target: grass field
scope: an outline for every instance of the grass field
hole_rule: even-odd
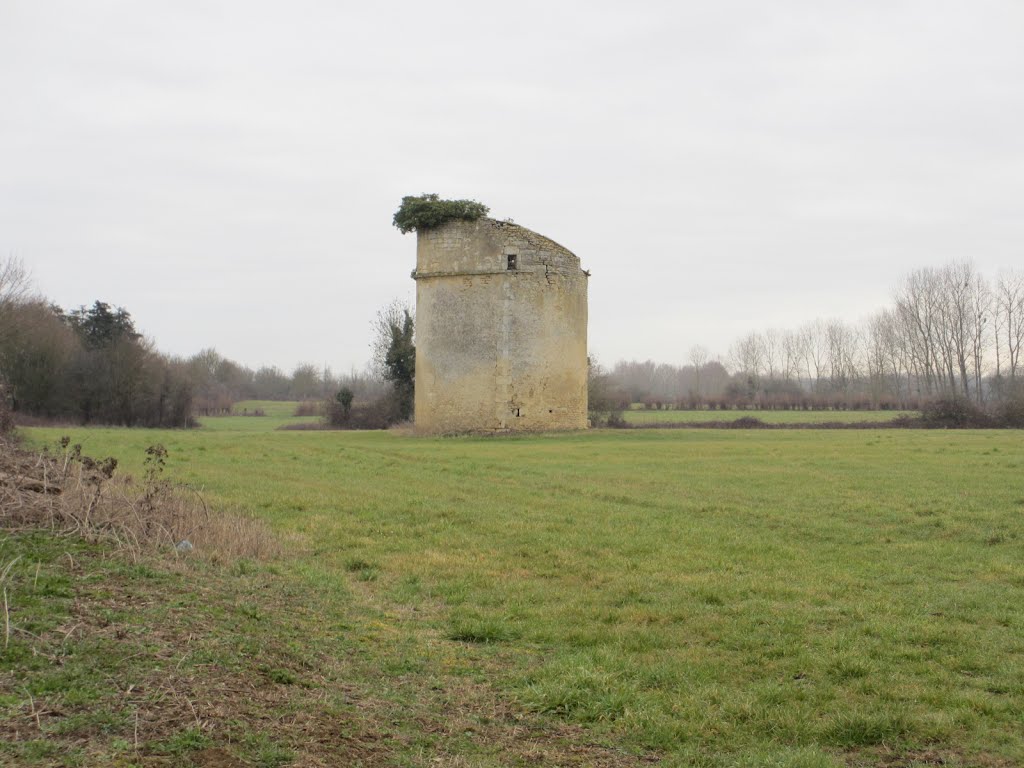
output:
[[[246,400],[236,402],[232,409],[233,414],[243,414],[247,412],[263,411],[266,417],[293,417],[296,409],[301,404],[297,401]]]
[[[248,432],[263,432],[272,431],[290,424],[318,422],[318,416],[294,416],[299,403],[295,401],[271,401],[249,400],[236,403],[230,416],[212,416],[200,418],[201,429],[211,431]],[[262,416],[248,415],[258,410],[264,412]]]
[[[719,421],[734,421],[741,418],[754,418],[769,424],[815,424],[835,422],[847,423],[858,422],[881,422],[890,421],[901,415],[915,416],[918,412],[906,411],[801,411],[739,410],[709,411],[628,409],[621,414],[628,424],[668,424]]]
[[[517,708],[588,729],[586,738],[657,756],[667,766],[1010,765],[1024,761],[1024,443],[1019,432],[869,431],[762,432],[732,431],[609,432],[500,439],[416,439],[388,433],[155,432],[98,429],[71,432],[92,455],[114,454],[138,471],[145,446],[159,439],[170,449],[169,473],[203,490],[212,504],[251,510],[268,520],[296,550],[286,568],[314,589],[356,587],[392,641],[373,651],[396,681],[421,680],[441,671],[493,686]],[[31,430],[36,442],[55,441],[58,431]]]

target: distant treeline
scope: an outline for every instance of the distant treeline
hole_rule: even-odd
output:
[[[275,367],[246,368],[208,349],[185,359],[158,353],[153,343],[140,335],[128,310],[100,301],[68,311],[36,295],[20,261],[0,261],[0,418],[13,413],[17,418],[92,424],[176,427],[191,425],[194,416],[231,412],[232,403],[245,399],[288,400],[321,400],[333,396],[344,386],[361,399],[372,399],[389,390],[389,384],[368,373],[336,377],[330,371],[311,364],[298,365],[289,375]]]
[[[307,363],[300,364],[289,374],[274,366],[263,366],[254,370],[222,356],[213,348],[202,351],[186,360],[185,364],[194,389],[193,401],[195,414],[202,416],[229,414],[235,402],[252,399],[263,400],[320,402],[332,398],[344,387],[349,388],[359,400],[376,398],[389,389],[389,385],[378,376],[369,372],[353,372],[337,376],[329,368]]]
[[[957,262],[941,268],[920,269],[903,278],[890,305],[856,326],[837,320],[817,320],[795,330],[773,329],[752,332],[735,342],[725,360],[715,359],[702,347],[691,348],[689,364],[679,366],[633,361],[617,363],[610,371],[593,366],[591,380],[592,409],[606,411],[640,402],[651,408],[722,409],[887,409],[914,410],[937,398],[959,397],[983,406],[1021,397],[1024,386],[1024,274],[1006,270],[991,280],[978,273],[969,262]]]
[[[965,261],[936,269],[921,269],[903,278],[890,305],[859,325],[819,319],[795,330],[753,331],[734,343],[727,358],[717,359],[701,346],[692,347],[687,364],[676,366],[647,361],[621,361],[608,371],[592,360],[590,380],[591,411],[606,414],[640,402],[649,408],[754,409],[916,410],[937,399],[967,399],[984,410],[1024,398],[1024,274],[1008,270],[989,281]],[[168,357],[138,333],[128,310],[99,301],[67,311],[34,295],[22,264],[10,259],[0,262],[0,417],[8,410],[21,417],[133,426],[187,426],[195,415],[230,414],[233,404],[244,399],[318,401],[327,420],[336,426],[365,428],[403,420],[411,416],[415,355],[412,311],[397,302],[381,310],[374,324],[373,361],[367,372],[337,376],[325,367],[303,363],[289,373],[268,365],[254,370],[226,358],[210,347],[188,358]]]
[[[47,420],[127,426],[189,427],[194,417],[229,414],[235,402],[247,399],[321,401],[346,387],[362,399],[372,400],[388,390],[390,385],[371,375],[354,373],[339,377],[315,365],[302,364],[289,375],[275,367],[262,367],[254,371],[208,349],[185,359],[163,355],[137,332],[129,311],[100,302],[68,312],[52,304],[32,300],[0,310],[0,381],[9,409],[15,414]]]
[[[0,303],[0,378],[7,406],[13,413],[53,420],[133,426],[186,426],[192,417],[192,388],[185,365],[160,354],[136,331],[129,312],[98,301],[91,307],[65,312],[59,307],[35,299]]]

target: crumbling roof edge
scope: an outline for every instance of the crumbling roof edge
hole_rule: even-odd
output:
[[[558,249],[578,259],[579,257],[569,249],[550,238],[535,231],[509,220],[500,220],[487,217],[483,217],[479,220],[489,222],[492,226],[499,227],[513,227],[521,229],[553,246]]]

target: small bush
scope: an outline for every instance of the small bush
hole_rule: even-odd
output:
[[[341,415],[344,420],[348,420],[354,400],[355,394],[353,390],[347,386],[342,386],[336,394],[335,399],[340,406]]]
[[[318,401],[312,400],[306,400],[299,403],[296,407],[294,412],[294,416],[299,417],[315,416],[321,414],[321,405]]]
[[[1024,428],[1024,395],[1016,395],[1001,402],[996,406],[994,416],[1000,426],[1010,428]]]
[[[591,410],[588,414],[591,428],[606,428],[627,429],[633,427],[624,419],[622,410],[613,410],[609,412]]]
[[[958,396],[951,396],[937,398],[926,403],[921,407],[922,421],[926,427],[935,428],[983,428],[993,426],[992,421],[982,410],[968,399]]]
[[[399,420],[396,405],[390,396],[386,396],[366,403],[357,403],[350,405],[347,411],[342,404],[336,401],[329,401],[325,403],[326,421],[329,426],[336,429],[369,430],[386,429]]]
[[[606,422],[606,426],[610,428],[623,429],[630,428],[631,425],[625,419],[622,411],[614,411],[608,415]]]
[[[474,221],[483,217],[489,212],[489,208],[481,203],[471,200],[441,200],[437,194],[426,194],[419,196],[409,196],[403,197],[401,205],[394,215],[393,223],[403,234],[413,231],[421,231],[439,226],[449,221],[458,220]]]

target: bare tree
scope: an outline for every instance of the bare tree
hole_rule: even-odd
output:
[[[694,393],[697,398],[703,398],[705,395],[702,385],[702,372],[709,359],[709,353],[707,349],[700,345],[693,345],[689,351],[689,361],[694,370]]]
[[[858,346],[857,333],[850,327],[838,320],[833,320],[826,325],[826,334],[831,385],[834,391],[846,391],[858,374],[856,360],[858,352]]]
[[[825,324],[820,320],[816,320],[805,326],[799,331],[800,345],[807,377],[813,389],[817,389],[823,377],[828,358],[828,344]]]
[[[30,275],[21,260],[12,256],[0,261],[0,342],[9,337],[14,331],[15,316],[14,309],[36,299]]]
[[[898,385],[898,377],[895,384],[890,379],[894,354],[892,342],[892,317],[888,311],[884,310],[877,313],[868,320],[863,336],[864,346],[865,372],[868,378],[869,388],[873,407],[877,408],[881,399],[886,393],[895,389]]]
[[[961,391],[964,396],[969,396],[968,362],[970,355],[972,301],[971,297],[975,275],[971,263],[964,261],[949,264],[938,272],[940,281],[939,324],[939,335],[944,371],[950,391],[956,392],[958,377]]]
[[[1015,380],[1021,365],[1021,353],[1024,348],[1024,272],[1008,271],[1000,274],[996,281],[994,303],[994,311],[999,319],[996,335],[996,347],[1001,351],[1005,351],[1009,379]],[[997,374],[1001,373],[997,362]]]
[[[884,310],[877,315],[872,326],[873,332],[880,335],[876,342],[880,347],[880,354],[885,355],[887,372],[891,379],[893,391],[897,398],[904,396],[911,396],[913,389],[913,369],[909,346],[909,341],[899,314],[896,310]]]
[[[406,301],[395,299],[378,311],[371,325],[373,337],[371,345],[371,366],[375,373],[383,379],[388,371],[387,358],[393,342],[393,328],[403,328],[406,317],[415,318],[414,310]]]
[[[391,383],[392,393],[389,406],[391,422],[404,421],[413,418],[415,383],[415,351],[414,328],[415,324],[414,309],[399,299],[379,310],[373,322],[374,338],[372,345],[373,353],[373,365],[381,379]]]
[[[60,404],[69,390],[64,373],[72,362],[77,346],[74,334],[53,310],[42,301],[25,301],[16,305],[9,305],[4,313],[8,321],[5,326],[6,333],[0,340],[0,389],[5,389],[13,410],[25,410],[39,415],[52,416],[60,410]]]
[[[760,337],[762,348],[762,356],[765,373],[768,379],[775,379],[782,360],[782,333],[776,329],[768,329]]]
[[[924,394],[931,394],[938,385],[940,351],[938,342],[941,298],[940,279],[935,270],[926,268],[914,271],[906,277],[896,296],[896,307],[912,360],[919,393],[923,382]]]
[[[799,333],[789,330],[781,332],[781,360],[782,378],[787,382],[799,377],[801,355],[802,357],[800,338]]]
[[[761,376],[764,369],[764,344],[761,334],[751,333],[736,342],[731,351],[731,356],[737,370],[744,375],[749,377],[752,381],[757,382]]]
[[[654,374],[656,365],[652,360],[642,361],[619,361],[615,366],[612,374],[617,385],[628,393],[629,399],[633,402],[637,402],[652,395],[654,386]]]
[[[306,362],[298,364],[294,369],[291,376],[290,397],[296,400],[311,400],[324,396],[324,381],[321,377],[322,370],[318,365]]]
[[[993,298],[990,286],[981,274],[975,273],[972,283],[970,294],[971,309],[969,317],[970,345],[970,354],[973,372],[973,385],[976,399],[980,404],[984,398],[984,389],[982,384],[984,373],[984,356],[990,345],[990,335]]]
[[[12,256],[0,261],[0,306],[21,304],[35,298],[32,286],[31,277],[22,260]]]
[[[13,390],[12,369],[17,351],[12,348],[12,342],[19,333],[19,325],[24,325],[27,313],[21,311],[33,298],[32,286],[29,274],[21,260],[12,256],[0,261],[0,422],[9,426],[9,418],[4,418],[5,414],[9,417],[8,397],[15,397],[9,390]]]

